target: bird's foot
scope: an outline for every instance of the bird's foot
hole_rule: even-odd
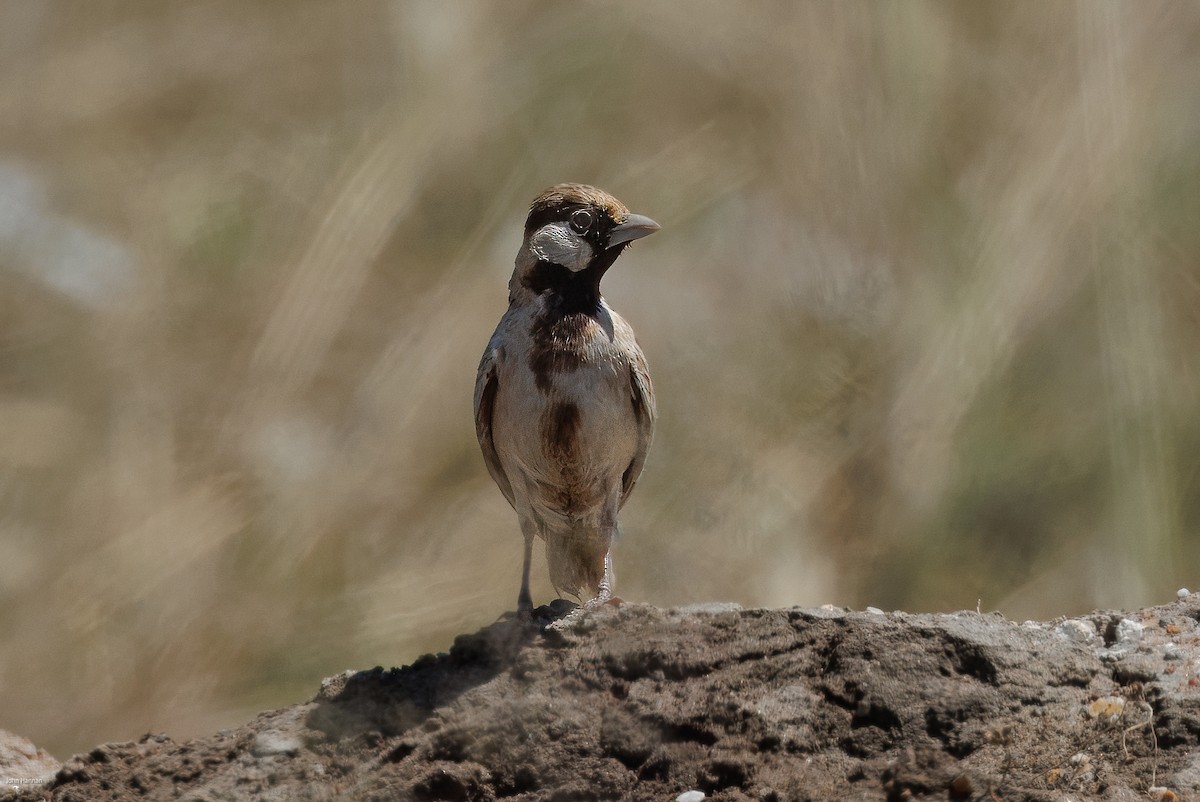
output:
[[[611,595],[601,595],[588,601],[584,604],[584,608],[588,610],[596,610],[605,607],[611,607],[618,608],[625,604],[624,600],[619,597]]]
[[[531,599],[521,599],[518,604],[516,615],[517,621],[523,624],[531,624],[533,621],[533,614],[534,610]]]
[[[580,605],[562,598],[553,599],[549,604],[534,607],[531,603],[527,605],[519,603],[516,611],[506,613],[502,616],[502,620],[516,621],[519,625],[543,628],[567,617],[578,610],[582,609]]]

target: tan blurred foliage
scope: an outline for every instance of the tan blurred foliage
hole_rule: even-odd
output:
[[[662,423],[616,556],[621,596],[665,605],[716,599],[759,605],[835,603],[928,610],[981,606],[1019,617],[1157,602],[1196,579],[1200,495],[1200,9],[1188,3],[398,2],[48,2],[0,4],[0,723],[61,753],[155,729],[191,735],[309,695],[320,677],[345,668],[402,663],[513,608],[521,553],[515,518],[485,472],[474,441],[470,398],[478,356],[500,314],[526,203],[542,186],[565,180],[596,182],[665,227],[625,256],[606,280],[606,294],[636,327],[657,381]],[[541,567],[534,598],[552,595]]]

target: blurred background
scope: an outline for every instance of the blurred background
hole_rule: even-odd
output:
[[[381,2],[196,0],[189,2],[0,2],[0,723],[60,755],[155,730],[191,737],[313,695],[321,678],[347,668],[405,664],[514,608],[522,551],[515,516],[487,475],[474,438],[471,402],[477,360],[506,304],[506,286],[529,200],[549,183],[594,182],[664,227],[624,256],[605,280],[606,296],[635,326],[657,382],[661,421],[642,482],[623,513],[617,592],[627,600],[667,605],[726,599],[749,606],[840,605],[933,612],[980,606],[1018,619],[1165,602],[1200,575],[1200,7],[1183,3],[1073,3]],[[553,598],[539,549],[534,599]]]

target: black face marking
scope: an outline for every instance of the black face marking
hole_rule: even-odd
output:
[[[561,314],[580,312],[592,313],[599,304],[600,296],[599,284],[604,275],[629,243],[622,243],[611,248],[601,249],[598,244],[593,246],[595,254],[587,267],[575,273],[565,267],[545,261],[539,261],[521,277],[521,285],[537,296],[549,291],[554,295],[553,303]]]
[[[572,203],[532,211],[527,221],[525,232],[527,238],[534,232],[548,224],[566,222],[574,232],[590,245],[597,258],[607,250],[606,245],[612,229],[618,224],[606,211],[589,205]]]
[[[628,243],[608,248],[608,242],[613,228],[628,218],[629,210],[609,194],[590,186],[578,184],[561,184],[547,189],[534,200],[527,218],[524,232],[526,240],[539,229],[553,223],[567,223],[575,234],[589,245],[593,255],[586,269],[573,273],[564,267],[547,263],[539,263],[522,278],[523,285],[538,296],[549,289],[563,298],[563,312],[584,311],[598,301],[600,280]]]
[[[594,254],[603,251],[612,228],[628,217],[628,211],[610,196],[592,193],[579,193],[557,195],[536,201],[527,218],[525,228],[526,237],[547,224],[566,222],[576,234],[580,236],[592,246]]]

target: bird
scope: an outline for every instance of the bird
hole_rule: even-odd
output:
[[[599,283],[621,253],[635,241],[660,230],[658,222],[633,212],[609,193],[587,184],[565,183],[546,188],[531,203],[509,285],[508,306],[487,345],[478,368],[474,396],[475,430],[488,472],[516,513],[524,542],[524,561],[516,614],[526,623],[532,619],[533,607],[529,584],[534,539],[543,539],[550,579],[558,595],[570,594],[590,609],[615,600],[611,549],[619,534],[617,517],[643,470],[656,421],[656,402],[647,362],[631,327],[602,297]]]

